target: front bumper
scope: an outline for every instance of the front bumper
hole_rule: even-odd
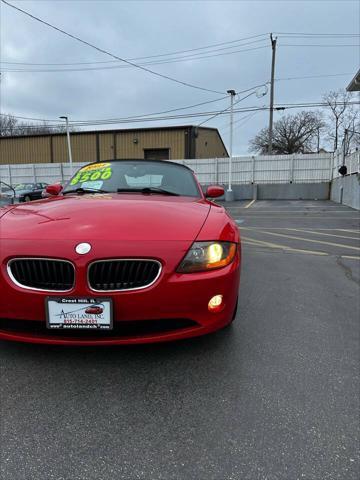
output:
[[[0,339],[34,343],[74,345],[107,345],[145,343],[169,341],[206,334],[219,329],[231,322],[236,305],[239,285],[240,249],[233,262],[227,267],[210,272],[183,274],[174,273],[179,257],[173,258],[168,254],[166,262],[157,257],[164,264],[160,278],[152,285],[142,290],[132,291],[96,293],[90,290],[86,282],[86,273],[88,265],[94,258],[85,259],[81,257],[72,260],[76,266],[77,274],[77,281],[73,290],[65,294],[51,293],[24,289],[13,284],[6,271],[7,261],[14,256],[5,257],[1,266],[0,283],[1,298],[0,307]],[[91,334],[85,330],[77,331],[55,332],[46,329],[45,299],[52,296],[57,297],[107,297],[113,299],[114,331]],[[219,294],[224,296],[224,309],[216,313],[209,312],[208,303],[211,297]],[[189,245],[183,245],[184,253]]]

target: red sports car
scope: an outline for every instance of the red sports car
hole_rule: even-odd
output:
[[[37,343],[91,345],[129,344],[175,340],[210,333],[231,323],[236,313],[240,272],[240,242],[238,228],[223,208],[207,199],[221,196],[225,191],[220,187],[208,187],[205,196],[192,170],[182,165],[164,161],[132,160],[114,160],[89,164],[78,171],[64,188],[60,185],[47,186],[51,198],[24,204],[12,205],[0,209],[0,339]]]

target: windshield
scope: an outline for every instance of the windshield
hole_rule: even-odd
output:
[[[122,192],[131,191],[145,191],[151,193],[171,193],[184,196],[199,197],[200,195],[198,187],[193,175],[190,170],[174,163],[132,160],[131,161],[126,160],[91,164],[81,168],[72,178],[65,187],[64,193],[77,190],[82,191]]]
[[[32,190],[34,186],[34,184],[19,184],[14,187],[14,189],[17,191],[28,190]]]

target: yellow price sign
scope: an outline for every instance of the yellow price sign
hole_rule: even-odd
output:
[[[104,181],[110,179],[112,175],[111,163],[98,163],[96,164],[88,165],[79,170],[79,171],[71,181],[69,185],[75,185],[79,183],[84,183],[84,182],[101,180]]]
[[[95,170],[100,170],[107,167],[109,167],[112,165],[109,163],[93,163],[95,164],[88,165],[80,169],[82,170],[79,171],[85,172]]]

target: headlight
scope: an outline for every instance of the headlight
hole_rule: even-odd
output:
[[[187,273],[211,270],[226,266],[231,263],[235,256],[237,247],[236,243],[226,242],[220,242],[211,241],[209,242],[194,242],[194,243],[179,266],[176,272],[183,273]]]

